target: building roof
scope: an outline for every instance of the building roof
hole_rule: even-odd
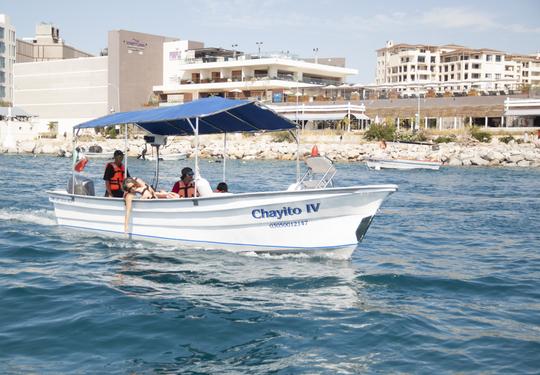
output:
[[[0,107],[0,116],[5,117],[11,116],[12,117],[30,117],[34,116],[30,114],[21,108],[19,107],[11,107],[11,113],[8,112],[10,111],[9,107]]]

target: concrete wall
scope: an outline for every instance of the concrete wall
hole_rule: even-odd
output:
[[[14,103],[31,114],[37,116],[41,119],[49,119],[54,122],[64,119],[90,119],[108,114],[107,96],[108,59],[105,55],[104,57],[97,57],[39,62],[19,63],[14,65],[15,84],[14,97]]]
[[[108,106],[115,111],[128,111],[142,108],[153,96],[153,86],[161,84],[163,79],[163,43],[175,39],[166,37],[123,30],[115,30],[108,33],[108,53],[109,57],[108,64],[109,69],[108,98]]]

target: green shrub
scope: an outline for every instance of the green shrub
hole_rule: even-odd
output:
[[[367,140],[376,140],[378,141],[383,140],[390,141],[394,140],[394,135],[395,137],[396,130],[395,126],[391,125],[384,125],[372,124],[368,130],[364,134],[364,138]]]
[[[500,136],[499,141],[507,144],[511,141],[514,140],[515,142],[515,138],[513,136],[509,135],[507,136],[501,137]]]
[[[277,132],[273,133],[272,141],[278,143],[286,142],[291,143],[295,142],[295,140],[292,134],[288,131],[279,131],[281,132]]]
[[[455,135],[452,134],[448,136],[440,136],[435,139],[434,140],[435,143],[447,143],[456,142],[457,138]]]
[[[422,142],[427,141],[427,137],[423,132],[419,131],[417,132],[398,132],[395,134],[395,138],[397,141],[408,142]]]
[[[116,139],[117,135],[117,131],[115,127],[116,126],[110,126],[106,128],[106,137],[112,139]]]
[[[479,130],[481,129],[477,127],[473,127],[472,129],[471,127],[471,136],[477,140],[481,142],[488,143],[490,142],[492,137],[491,134],[485,131]]]

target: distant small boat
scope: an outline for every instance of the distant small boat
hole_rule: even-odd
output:
[[[417,169],[423,169],[438,170],[442,164],[441,162],[422,160],[396,159],[371,158],[365,161],[369,169],[375,170],[386,169],[398,169],[402,170]]]
[[[108,159],[112,159],[113,157],[113,153],[111,152],[84,152],[84,155],[88,158],[95,158]]]
[[[160,160],[164,161],[179,160],[183,160],[187,158],[187,154],[183,153],[173,153],[169,154],[160,154],[159,159]],[[155,161],[156,157],[152,155],[148,156],[144,156],[146,160]]]

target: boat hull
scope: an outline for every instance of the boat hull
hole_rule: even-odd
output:
[[[59,225],[150,240],[173,241],[178,245],[208,249],[222,249],[236,252],[307,253],[319,254],[336,253],[342,258],[348,258],[363,238],[384,199],[397,189],[397,185],[379,185],[284,192],[250,193],[225,195],[219,194],[208,197],[189,199],[134,200],[128,234],[124,233],[125,204],[121,199],[72,195],[62,191],[49,192],[49,199],[54,205],[55,214]]]
[[[159,156],[159,159],[165,161],[184,160],[187,158],[187,154],[184,153],[180,154],[177,153],[173,154],[163,154]],[[153,161],[157,160],[155,156],[150,155],[145,157],[145,160]]]
[[[442,163],[438,162],[419,160],[395,159],[368,159],[366,163],[369,169],[379,170],[382,169],[399,169],[403,170],[416,169],[422,169],[439,170]]]

